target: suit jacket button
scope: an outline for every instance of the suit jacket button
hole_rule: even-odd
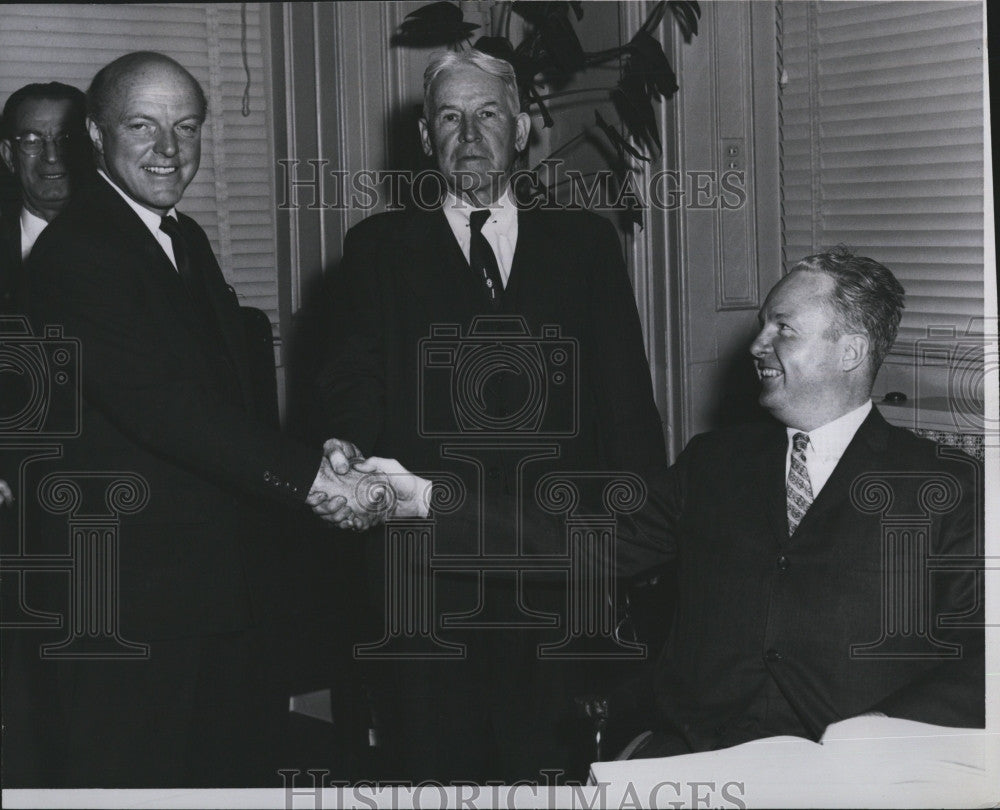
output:
[[[770,663],[776,663],[781,661],[783,657],[779,651],[773,648],[769,648],[765,653],[765,660]]]
[[[789,568],[790,562],[788,558],[784,554],[780,554],[777,559],[777,566],[779,570],[784,571]]]
[[[263,477],[265,482],[269,482],[271,479],[272,475],[269,471],[265,471]]]

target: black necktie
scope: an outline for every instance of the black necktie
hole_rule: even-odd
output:
[[[491,212],[487,209],[471,211],[470,218],[470,228],[471,232],[470,247],[470,265],[475,272],[481,275],[487,294],[494,309],[499,307],[503,293],[503,286],[496,256],[482,232],[482,228],[489,217]]]
[[[204,282],[197,264],[191,260],[185,237],[182,232],[178,221],[171,217],[165,216],[161,218],[160,230],[169,236],[172,244],[177,271],[199,318],[207,325],[213,325],[215,320],[214,313],[210,304]]]

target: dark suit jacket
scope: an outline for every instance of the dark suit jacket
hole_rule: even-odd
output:
[[[695,437],[657,485],[651,508],[619,531],[631,541],[621,545],[618,559],[626,570],[638,570],[675,555],[678,566],[676,612],[670,638],[657,663],[654,688],[660,729],[676,742],[647,756],[715,749],[766,736],[789,734],[819,739],[828,724],[869,711],[941,725],[973,727],[984,726],[983,613],[977,598],[977,572],[982,565],[983,478],[981,465],[962,453],[947,451],[890,424],[875,410],[866,419],[793,536],[787,537],[784,479],[786,432],[779,424],[744,426]],[[916,590],[901,592],[911,584],[908,571],[931,558],[947,568],[914,578]],[[884,647],[867,652],[854,646],[877,642],[885,635]],[[883,597],[889,607],[905,606],[893,619],[884,616]],[[956,625],[945,616],[970,614]],[[898,545],[884,546],[883,533],[892,536]],[[907,530],[916,545],[908,552]]]
[[[384,213],[366,219],[348,233],[331,294],[332,356],[320,380],[324,435],[339,435],[356,442],[363,453],[394,457],[410,470],[452,470],[475,493],[478,475],[472,466],[442,457],[442,447],[478,440],[502,445],[497,451],[482,455],[484,487],[501,498],[515,495],[519,464],[532,446],[555,445],[559,455],[521,470],[527,486],[543,470],[632,471],[640,474],[666,466],[662,427],[655,405],[635,302],[613,226],[588,212],[519,211],[515,256],[500,311],[492,312],[480,280],[470,269],[442,211]],[[476,316],[507,318],[510,330],[522,319],[528,334],[514,339],[513,371],[492,349],[476,354],[491,338],[469,338]],[[433,328],[453,326],[453,336],[431,337]],[[518,412],[526,419],[509,433],[495,432],[515,423]],[[496,327],[494,323],[479,321],[480,333]]]
[[[217,326],[197,321],[178,274],[144,224],[108,183],[100,182],[78,194],[38,240],[29,259],[29,308],[37,335],[48,323],[62,326],[65,336],[81,340],[82,436],[67,444],[62,469],[138,472],[149,483],[150,501],[136,516],[123,518],[121,532],[121,625],[136,641],[165,636],[201,635],[246,627],[261,618],[274,577],[272,569],[276,540],[262,521],[260,503],[276,499],[292,505],[303,503],[319,465],[321,452],[288,440],[258,418],[243,325],[235,293],[226,284],[203,231],[191,218],[179,216],[193,260],[202,267]]]
[[[12,313],[20,311],[22,265],[20,245],[20,223],[15,211],[2,211],[0,215],[0,315]]]
[[[618,573],[632,575],[673,562],[676,566],[676,607],[667,643],[658,658],[653,675],[654,716],[648,723],[659,733],[636,756],[664,756],[717,749],[768,736],[793,735],[819,740],[828,724],[869,712],[945,726],[983,728],[985,720],[983,565],[983,465],[958,450],[943,447],[890,424],[875,410],[867,417],[792,537],[787,536],[785,481],[786,430],[776,422],[739,426],[694,437],[673,465],[652,480],[649,502],[641,512],[618,519]],[[448,525],[449,553],[460,553],[475,519],[466,511],[435,518]],[[528,535],[533,553],[557,553],[561,532],[538,525]]]
[[[500,309],[494,313],[479,278],[469,267],[442,210],[386,213],[370,217],[349,231],[329,295],[330,359],[320,378],[321,435],[338,435],[356,442],[363,453],[398,458],[409,470],[456,474],[472,498],[482,489],[497,505],[497,515],[486,515],[482,538],[478,524],[460,537],[481,539],[484,546],[466,551],[510,555],[518,553],[514,533],[500,527],[516,513],[519,481],[530,503],[534,480],[547,471],[630,471],[640,474],[666,466],[662,427],[654,402],[635,301],[614,227],[598,216],[583,212],[519,211],[515,255]],[[433,573],[433,623],[443,636],[467,644],[467,662],[391,661],[374,676],[391,680],[376,699],[388,746],[397,745],[398,771],[412,778],[537,779],[538,767],[568,768],[571,764],[558,728],[570,696],[592,690],[587,670],[563,671],[555,663],[537,661],[536,643],[561,639],[563,628],[531,631],[508,629],[525,617],[512,606],[515,591],[528,610],[567,615],[565,579],[554,586],[533,574],[492,573],[479,582],[474,560],[467,571]],[[384,629],[383,541],[380,531],[367,542],[371,628],[356,631],[356,641],[377,641]],[[508,628],[462,632],[440,625],[442,615],[475,609],[482,596],[478,619]],[[447,448],[472,458],[471,464],[444,455]],[[439,530],[434,548],[439,551],[449,542]],[[522,463],[537,453],[549,456]]]

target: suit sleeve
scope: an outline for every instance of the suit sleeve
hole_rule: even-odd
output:
[[[48,325],[61,325],[66,337],[80,339],[82,393],[87,406],[98,411],[122,433],[139,446],[194,473],[255,494],[266,494],[291,503],[304,501],[321,462],[322,451],[293,442],[259,422],[221,396],[218,387],[205,378],[205,367],[178,347],[190,345],[183,334],[160,334],[154,325],[165,321],[151,314],[164,305],[141,281],[142,266],[137,266],[134,255],[127,258],[90,235],[74,238],[65,231],[40,239],[32,254],[30,312],[37,331]]]
[[[318,419],[324,433],[353,441],[365,456],[371,454],[381,434],[385,411],[386,345],[385,326],[387,317],[379,284],[378,241],[371,232],[359,233],[358,227],[349,231],[345,239],[343,260],[327,288],[327,330],[325,338],[329,347],[329,354],[317,379],[320,414]]]
[[[654,401],[649,367],[633,291],[625,266],[619,241],[613,226],[605,220],[595,217],[596,229],[589,320],[595,330],[585,350],[585,361],[590,371],[590,384],[596,401],[602,449],[610,467],[644,474],[667,466],[662,423]]]
[[[648,490],[642,507],[633,513],[619,515],[616,519],[616,544],[610,552],[614,554],[613,567],[617,575],[629,578],[657,570],[677,557],[681,516],[685,508],[692,464],[702,437],[695,437],[673,465],[651,470],[643,477]],[[442,554],[475,554],[479,548],[480,514],[491,514],[504,523],[491,525],[490,530],[513,535],[517,532],[524,543],[523,552],[528,555],[565,555],[567,548],[566,532],[568,523],[566,515],[546,514],[538,509],[524,509],[515,516],[499,500],[481,505],[475,492],[463,492],[456,508],[436,510],[434,500],[443,493],[436,491],[432,501],[432,518],[440,530],[435,533],[435,549]],[[596,504],[591,503],[579,512],[598,515],[601,510]]]

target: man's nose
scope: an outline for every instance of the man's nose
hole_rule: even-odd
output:
[[[177,153],[177,138],[172,128],[165,128],[160,130],[157,138],[154,144],[154,150],[158,153],[169,157]]]
[[[473,116],[464,119],[461,132],[462,140],[466,142],[472,142],[480,139],[481,135],[476,118]]]
[[[750,354],[756,358],[759,358],[763,356],[769,351],[771,342],[768,334],[767,327],[763,327],[758,333],[750,345]]]
[[[56,162],[61,159],[64,147],[57,139],[47,140],[43,143],[42,157],[44,161],[51,164]]]

